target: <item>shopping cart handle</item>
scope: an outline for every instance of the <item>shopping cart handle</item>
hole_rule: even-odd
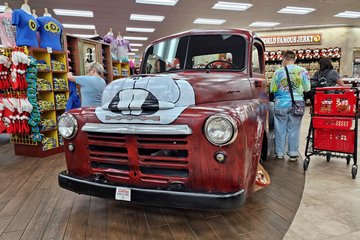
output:
[[[358,88],[350,87],[321,87],[319,88],[319,87],[314,89],[317,91],[321,91],[336,90],[343,91],[354,90],[358,91]]]

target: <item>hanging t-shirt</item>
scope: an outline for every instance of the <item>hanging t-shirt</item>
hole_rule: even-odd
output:
[[[118,38],[112,42],[112,45],[115,50],[116,59],[123,62],[128,62],[128,52],[132,51],[131,50],[130,46],[129,41],[122,39]]]
[[[21,9],[15,9],[12,15],[12,25],[16,25],[16,45],[19,46],[25,46],[38,47],[38,42],[36,37],[36,33],[38,28],[38,25],[35,17]]]
[[[4,48],[13,47],[17,46],[16,45],[15,40],[15,29],[12,25],[12,12],[7,12],[0,14],[0,35],[2,44]]]
[[[39,26],[40,40],[40,47],[43,48],[51,47],[53,50],[57,50],[61,51],[62,50],[61,43],[61,39],[62,27],[61,23],[52,17],[48,16],[42,16],[44,17],[39,17],[37,18],[37,22]]]

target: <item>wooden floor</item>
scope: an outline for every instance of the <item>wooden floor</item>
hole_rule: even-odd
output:
[[[275,160],[267,161],[264,165],[271,175],[272,184],[268,188],[258,191],[249,199],[244,207],[231,211],[206,211],[184,210],[143,206],[75,194],[66,190],[59,188],[57,184],[57,173],[65,169],[65,162],[62,154],[42,159],[28,158],[14,155],[12,144],[0,143],[0,239],[29,239],[33,240],[42,239],[143,239],[241,239],[282,239],[290,225],[300,203],[304,185],[304,176],[301,161],[297,163]]]

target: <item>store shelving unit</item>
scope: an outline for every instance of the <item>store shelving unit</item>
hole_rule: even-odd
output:
[[[130,76],[130,68],[128,63],[124,63],[116,60],[112,60],[113,78],[113,80],[125,77]]]
[[[303,67],[308,70],[310,76],[313,76],[316,71],[320,69],[319,60],[321,59],[297,59],[295,63],[299,66]],[[272,61],[266,61],[265,64],[266,69],[265,74],[265,76],[268,82],[270,82],[274,74],[274,72],[282,66],[280,60],[276,60]],[[340,58],[332,58],[333,66],[335,70],[339,71],[340,67]]]
[[[48,119],[53,121],[57,124],[57,117],[66,111],[63,107],[59,108],[59,103],[56,96],[60,94],[67,100],[69,98],[67,74],[68,70],[67,59],[67,55],[65,51],[54,51],[48,52],[47,49],[35,48],[29,48],[29,55],[34,57],[35,59],[44,61],[46,65],[46,70],[38,70],[37,77],[45,80],[51,84],[51,90],[37,90],[37,99],[47,101],[53,107],[41,111],[41,120]],[[45,131],[41,131],[45,139],[49,139],[53,140],[53,144],[48,148],[42,143],[34,143],[29,136],[12,136],[11,140],[14,144],[15,152],[16,155],[20,155],[38,157],[46,157],[63,151],[62,141],[57,128],[47,129]],[[54,89],[54,78],[64,79],[66,88]],[[61,63],[62,69],[54,69],[51,60],[55,60]]]
[[[112,63],[111,65],[112,61],[111,54],[110,45],[105,43],[100,43],[101,47],[100,49],[101,53],[102,64],[104,68],[104,77],[107,83],[111,82],[113,80]]]
[[[114,80],[120,78],[130,75],[130,68],[128,63],[123,63],[112,59],[110,45],[105,43],[99,42],[92,40],[79,38],[72,35],[66,35],[66,42],[65,46],[70,52],[69,57],[71,60],[70,65],[73,73],[77,76],[81,75],[85,75],[85,60],[86,48],[90,46],[95,49],[94,54],[94,60],[101,63],[103,65],[105,72],[104,77],[107,83],[109,83]]]

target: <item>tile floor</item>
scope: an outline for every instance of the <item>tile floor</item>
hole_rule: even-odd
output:
[[[360,173],[358,174],[357,179],[353,180],[350,173],[352,164],[346,165],[346,159],[331,159],[330,162],[326,162],[325,157],[320,157],[316,156],[311,158],[310,164],[306,174],[305,186],[303,197],[295,217],[287,233],[284,238],[286,240],[308,240],[312,239],[347,240],[356,240],[360,239]],[[305,148],[305,140],[310,120],[309,114],[306,114],[303,120],[302,127],[302,142],[300,151],[304,156]]]

